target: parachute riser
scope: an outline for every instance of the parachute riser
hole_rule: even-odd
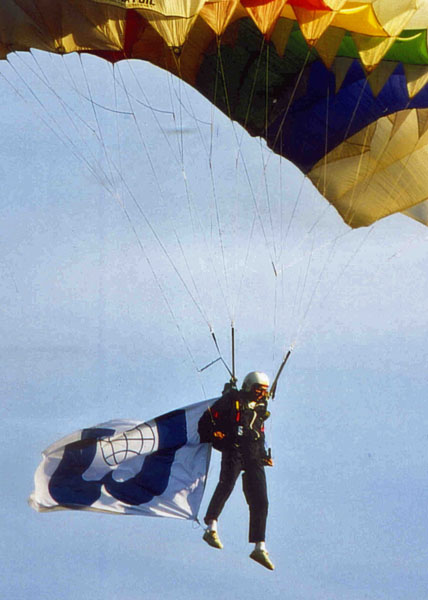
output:
[[[290,348],[285,355],[283,360],[273,381],[270,392],[269,397],[273,400],[275,396],[278,382],[284,368],[291,354],[292,350],[292,348]]]
[[[235,359],[235,329],[233,324],[232,323],[231,330],[231,341],[232,349],[231,347],[232,361],[232,378],[236,384],[236,380]]]

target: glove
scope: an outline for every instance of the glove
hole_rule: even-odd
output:
[[[227,436],[222,432],[220,431],[217,431],[213,432],[213,437],[219,439],[223,439]]]
[[[237,389],[236,384],[236,378],[230,378],[232,379],[228,382],[226,382],[224,386],[222,391],[222,395],[224,395],[232,391]]]

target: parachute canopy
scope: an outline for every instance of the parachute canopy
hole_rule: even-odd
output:
[[[390,214],[402,212],[428,225],[428,149],[428,51],[427,46],[428,0],[367,0],[363,2],[340,0],[222,0],[218,1],[188,0],[3,0],[0,6],[0,58],[6,58],[9,52],[36,49],[62,54],[76,51],[96,54],[112,62],[128,58],[143,59],[167,70],[189,83],[253,135],[263,137],[270,148],[298,166],[352,227],[364,226]]]

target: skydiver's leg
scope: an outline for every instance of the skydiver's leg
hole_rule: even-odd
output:
[[[242,468],[242,464],[240,456],[236,451],[231,451],[225,450],[222,454],[221,468],[219,481],[209,504],[204,521],[208,526],[212,521],[216,521],[221,513],[228,498],[233,490],[237,478]]]
[[[250,518],[249,527],[249,542],[254,543],[259,543],[265,541],[266,524],[268,511],[268,501],[266,479],[264,467],[258,459],[247,463],[242,479],[244,494],[249,507]]]

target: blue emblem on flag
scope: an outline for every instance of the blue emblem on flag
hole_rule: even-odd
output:
[[[149,502],[164,492],[168,484],[172,466],[177,450],[186,444],[187,440],[185,410],[177,410],[155,419],[156,431],[158,438],[158,446],[156,451],[147,454],[138,473],[123,482],[114,479],[114,467],[121,464],[131,456],[143,451],[147,443],[153,447],[155,437],[152,426],[144,424],[146,430],[153,433],[144,438],[141,427],[133,428],[131,436],[125,433],[119,436],[119,440],[114,440],[115,430],[104,428],[90,428],[82,430],[81,439],[65,446],[63,456],[57,468],[51,477],[48,485],[49,493],[56,502],[63,506],[90,506],[100,498],[103,486],[111,496],[128,505],[139,505]],[[108,467],[112,467],[102,478],[90,481],[84,477],[94,460],[100,445],[103,459]]]

